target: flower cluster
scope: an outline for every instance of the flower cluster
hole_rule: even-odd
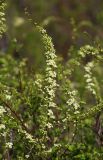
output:
[[[53,107],[56,107],[56,104],[54,102],[55,95],[56,85],[57,87],[56,78],[56,71],[55,71],[57,66],[56,63],[56,58],[54,46],[52,42],[52,41],[51,37],[48,36],[46,32],[46,30],[39,26],[36,27],[39,29],[39,30],[42,36],[42,40],[45,48],[45,53],[44,53],[46,61],[45,77],[44,84],[44,90],[43,88],[44,98],[45,103],[44,105],[46,110],[45,110],[47,114],[47,115],[50,119],[54,119],[55,117],[52,110]],[[47,120],[45,124],[49,129],[50,127],[51,126],[49,122],[47,124]]]
[[[6,111],[3,106],[0,106],[0,117],[3,116]]]
[[[13,146],[14,145],[10,142],[7,142],[6,144],[6,148],[7,148],[11,149]]]
[[[99,52],[98,48],[92,47],[94,46],[86,45],[82,47],[81,47],[78,53],[81,57],[85,57],[85,56],[90,54],[93,55],[98,55],[99,53]]]
[[[5,15],[5,11],[6,3],[4,2],[2,2],[0,6],[0,37],[1,39],[2,35],[6,30],[6,24],[5,21],[6,23]]]
[[[95,85],[94,78],[92,74],[92,70],[94,67],[94,65],[93,60],[92,62],[88,62],[85,67],[85,75],[84,76],[86,80],[87,85],[86,88],[94,95],[96,95]]]
[[[1,131],[5,129],[5,122],[3,120],[4,114],[6,111],[3,106],[0,106],[0,122],[1,120],[0,125],[0,131]]]
[[[67,102],[66,102],[69,108],[68,107],[68,111],[72,111],[73,109],[73,112],[75,115],[79,113],[80,104],[79,103],[77,100],[77,91],[75,90],[71,91],[68,91],[68,94],[69,98]],[[71,108],[72,107],[74,108]]]

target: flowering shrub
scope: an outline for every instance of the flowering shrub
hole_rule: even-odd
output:
[[[41,35],[42,42],[44,46],[45,68],[45,72],[41,69],[40,73],[29,73],[27,59],[18,60],[9,54],[0,54],[0,159],[13,159],[22,160],[26,159],[35,160],[72,160],[100,160],[103,156],[102,152],[103,138],[102,115],[103,104],[102,100],[103,84],[102,76],[103,58],[103,49],[97,45],[92,46],[88,45],[82,47],[78,49],[72,48],[69,51],[69,56],[68,61],[64,63],[61,58],[56,56],[51,37],[49,37],[45,29],[35,23],[35,27]],[[4,32],[1,28],[0,33]]]

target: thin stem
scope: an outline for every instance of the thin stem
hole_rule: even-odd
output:
[[[11,111],[13,117],[17,119],[21,124],[22,128],[28,133],[30,133],[30,130],[26,127],[24,123],[21,119],[19,115],[16,113],[18,112],[16,112],[12,109],[11,104],[10,104],[6,102],[0,97],[0,99],[5,106],[6,107]]]

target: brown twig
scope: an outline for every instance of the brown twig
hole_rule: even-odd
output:
[[[5,106],[6,107],[10,110],[13,117],[17,119],[20,123],[22,128],[28,133],[30,134],[30,130],[26,127],[24,123],[21,119],[17,112],[16,112],[12,109],[11,104],[10,104],[5,101],[0,97],[0,99]]]

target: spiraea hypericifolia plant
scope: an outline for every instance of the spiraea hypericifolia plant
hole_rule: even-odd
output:
[[[21,160],[26,159],[40,159],[44,160],[53,159],[58,159],[62,160],[66,159],[70,159],[72,150],[74,153],[74,148],[70,145],[80,142],[82,143],[86,141],[85,137],[86,133],[80,136],[81,128],[81,122],[86,119],[92,115],[94,115],[103,108],[102,101],[102,97],[100,91],[99,82],[96,75],[98,72],[99,63],[101,60],[101,53],[102,51],[97,48],[87,45],[80,48],[78,53],[76,48],[75,55],[73,58],[70,58],[66,65],[62,63],[60,66],[56,64],[57,56],[55,55],[55,51],[54,46],[51,39],[44,28],[33,22],[33,27],[38,30],[41,35],[42,41],[45,51],[43,52],[45,59],[45,71],[40,74],[29,74],[27,70],[27,65],[26,60],[17,61],[9,55],[4,55],[0,57],[0,65],[1,63],[0,72],[0,142],[1,146],[0,151],[2,155],[6,155],[4,159],[7,159],[7,155],[9,155],[9,160],[11,154],[12,159],[17,159]],[[89,56],[90,60],[84,60]],[[61,70],[58,74],[57,70]],[[76,150],[78,152],[78,145]],[[94,102],[96,103],[94,107]],[[82,100],[84,101],[82,104]]]
[[[39,24],[33,23],[34,27],[38,30],[41,35],[43,46],[44,44],[44,49],[45,49],[44,53],[45,63],[46,61],[45,71],[44,80],[42,81],[41,90],[43,97],[42,102],[40,104],[39,110],[40,116],[39,114],[38,122],[40,126],[39,127],[39,134],[41,135],[42,139],[42,144],[43,146],[43,141],[46,142],[49,140],[48,134],[48,130],[52,130],[53,126],[55,123],[55,116],[53,111],[56,107],[55,98],[55,94],[57,86],[56,77],[56,67],[57,69],[56,61],[57,57],[55,53],[54,44],[53,46],[52,38],[49,36],[48,35],[46,31],[43,27],[38,25]],[[26,9],[26,13],[30,18],[30,16]],[[31,18],[30,21],[32,21]]]
[[[85,70],[84,76],[86,84],[85,87],[89,92],[93,95],[97,105],[97,108],[96,105],[93,109],[93,107],[90,109],[89,110],[86,114],[86,115],[84,114],[86,113],[82,114],[86,116],[90,113],[90,114],[94,113],[93,114],[100,110],[101,110],[102,106],[102,96],[100,90],[101,87],[98,82],[97,78],[94,74],[94,73],[96,69],[96,67],[98,67],[101,63],[103,59],[102,55],[103,53],[103,49],[99,47],[96,47],[98,48],[88,45],[84,45],[86,46],[81,47],[78,53],[79,55],[83,60],[84,57],[84,59],[89,56],[90,58],[90,59],[84,66],[84,72]]]

